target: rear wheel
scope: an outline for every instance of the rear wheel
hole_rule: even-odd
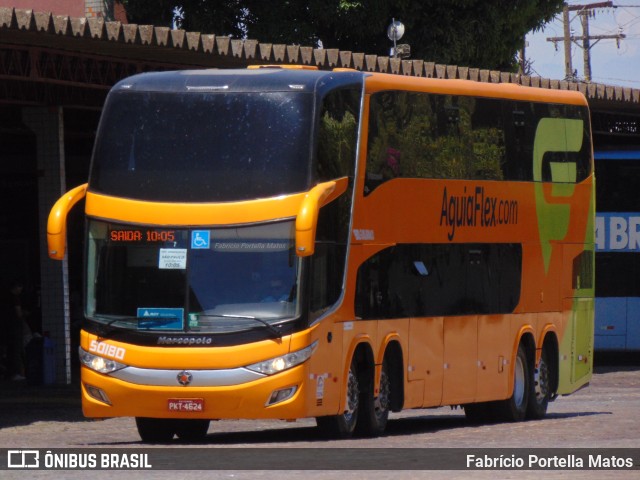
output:
[[[551,397],[551,368],[548,356],[547,349],[543,348],[538,366],[533,370],[532,375],[533,379],[528,402],[527,413],[527,417],[531,419],[542,419],[546,414],[548,404]]]
[[[346,438],[351,436],[355,430],[360,406],[360,383],[356,363],[353,359],[348,373],[346,397],[345,402],[345,409],[342,414],[331,416],[317,417],[316,420],[317,425],[322,433],[329,436],[334,437]]]
[[[512,396],[508,399],[496,403],[495,407],[496,419],[504,421],[520,421],[524,419],[527,412],[528,401],[530,397],[531,380],[531,372],[529,371],[526,351],[524,346],[521,343],[518,350],[514,367],[514,383]]]
[[[391,379],[389,373],[388,361],[385,359],[382,365],[378,395],[374,397],[373,378],[369,389],[368,387],[362,398],[362,407],[361,409],[359,431],[366,435],[373,436],[381,435],[385,430],[388,419],[391,403]]]
[[[136,418],[136,425],[140,436],[143,442],[148,443],[166,443],[172,440],[175,433],[175,421],[172,419],[138,417],[137,417]]]

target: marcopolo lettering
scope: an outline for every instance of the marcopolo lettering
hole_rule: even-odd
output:
[[[462,195],[448,194],[447,187],[444,188],[443,193],[440,220],[440,225],[449,228],[447,235],[450,241],[455,238],[456,229],[466,227],[477,228],[495,227],[506,225],[513,225],[518,223],[518,201],[501,198],[489,195],[483,186],[477,186],[469,191],[465,186]]]
[[[182,345],[189,346],[210,345],[213,343],[213,339],[210,337],[174,337],[162,336],[158,338],[157,345]]]

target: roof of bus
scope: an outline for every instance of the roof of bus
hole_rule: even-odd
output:
[[[221,70],[216,69],[175,71],[143,73],[123,80],[114,86],[114,90],[130,90],[180,92],[229,91],[239,92],[296,90],[307,91],[314,90],[321,84],[326,86],[330,83],[342,84],[361,82],[364,78],[367,94],[387,90],[404,90],[429,92],[433,93],[503,98],[526,101],[562,103],[587,106],[587,100],[582,93],[573,91],[553,90],[503,83],[496,84],[463,80],[426,78],[360,71],[347,69],[323,70],[300,68],[265,67],[261,68]]]
[[[379,91],[394,89],[417,91],[427,91],[432,93],[477,96],[537,102],[548,102],[587,106],[587,99],[582,93],[574,91],[556,90],[522,86],[517,84],[503,83],[491,83],[477,82],[470,80],[423,78],[419,77],[379,73],[369,73],[366,82],[367,92],[372,93]]]
[[[114,90],[128,90],[178,92],[235,91],[233,92],[298,90],[305,91],[314,90],[320,83],[328,85],[331,81],[338,83],[362,81],[362,73],[354,71],[348,73],[297,68],[274,68],[236,69],[216,69],[151,72],[132,76],[121,81],[114,86]]]

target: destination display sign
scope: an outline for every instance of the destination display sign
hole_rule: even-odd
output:
[[[176,234],[175,230],[140,229],[138,228],[118,228],[109,231],[109,241],[116,243],[145,243],[168,242],[172,242],[176,240]]]

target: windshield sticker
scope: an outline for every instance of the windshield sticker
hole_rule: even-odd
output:
[[[210,230],[196,230],[192,232],[191,241],[191,249],[210,249]]]
[[[189,318],[188,325],[191,328],[200,326],[199,325],[199,317],[197,313],[189,313],[188,318]]]
[[[161,248],[159,252],[159,258],[158,269],[186,269],[187,259],[187,249],[169,249]]]
[[[272,240],[274,241],[251,241],[253,242],[238,241],[214,242],[213,248],[215,251],[238,252],[253,252],[257,251],[264,252],[272,252],[285,251],[291,248],[291,243],[285,241]]]
[[[146,307],[137,309],[137,315],[139,319],[138,324],[138,329],[143,330],[182,330],[184,327],[184,308],[162,308]]]

